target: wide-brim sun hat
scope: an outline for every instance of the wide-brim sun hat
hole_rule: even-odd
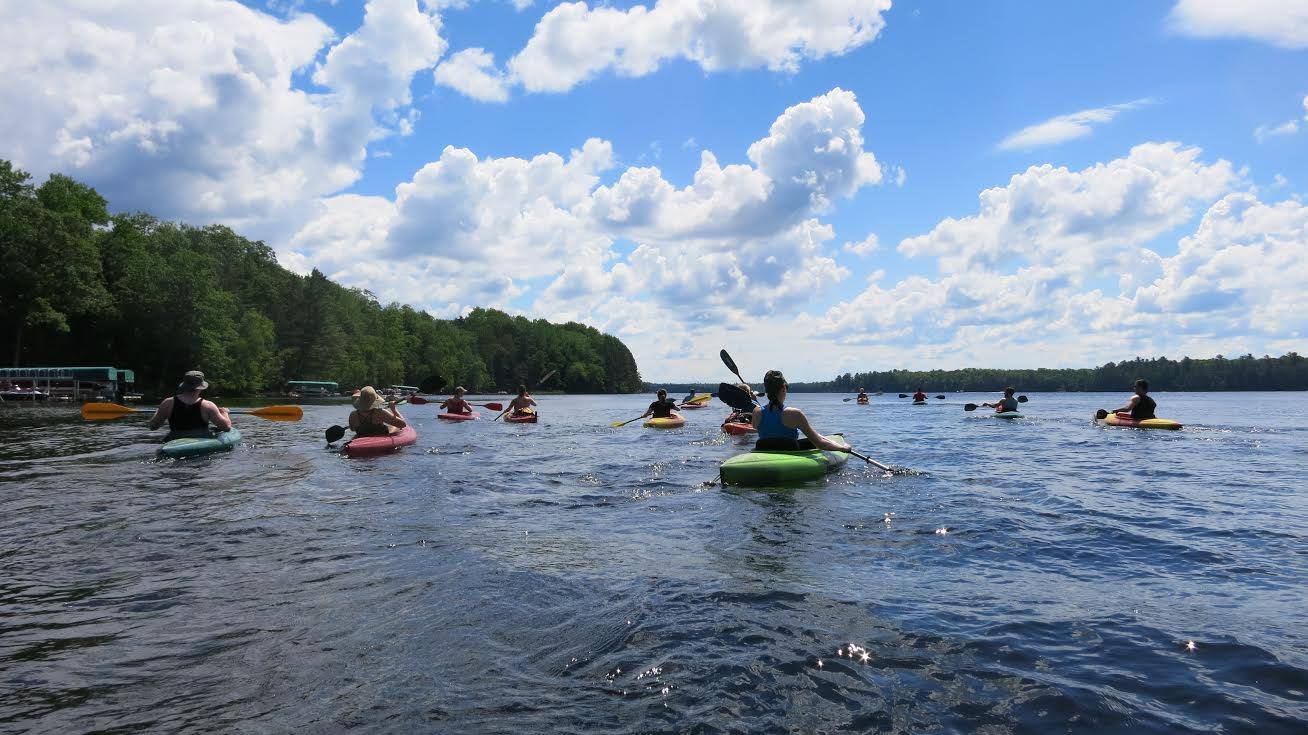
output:
[[[364,386],[359,392],[353,403],[355,409],[363,411],[384,408],[387,404],[386,400],[378,394],[376,390],[371,386]]]
[[[209,386],[202,371],[196,370],[192,370],[184,374],[182,381],[178,384],[178,388],[182,390],[206,390]]]

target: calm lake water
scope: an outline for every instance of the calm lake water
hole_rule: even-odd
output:
[[[549,732],[1306,732],[1308,724],[1308,393],[1158,394],[1159,414],[1187,424],[1179,433],[1092,426],[1091,411],[1124,403],[1125,394],[1032,394],[1024,420],[1010,422],[963,412],[961,404],[993,397],[958,393],[920,408],[887,394],[863,408],[831,395],[794,395],[821,431],[838,431],[875,459],[918,472],[886,475],[855,461],[825,481],[785,491],[725,490],[708,484],[720,462],[750,444],[718,432],[725,407],[689,413],[683,430],[609,429],[609,422],[639,415],[650,397],[544,397],[539,425],[437,422],[435,405],[406,407],[422,438],[396,456],[352,461],[324,448],[322,429],[345,420],[348,406],[311,407],[298,425],[241,419],[246,441],[230,454],[162,461],[141,417],[89,425],[68,408],[0,408],[0,732]]]

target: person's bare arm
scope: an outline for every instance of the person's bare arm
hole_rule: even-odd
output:
[[[1110,413],[1120,413],[1132,411],[1139,399],[1139,396],[1133,395],[1128,402],[1125,407],[1112,410]]]
[[[812,428],[806,416],[798,409],[786,409],[787,414],[796,422],[795,428],[800,429],[815,447],[821,449],[829,451],[843,451],[847,448],[833,442]]]
[[[229,431],[232,427],[232,422],[228,411],[224,408],[219,407],[211,401],[202,401],[201,410],[203,417],[223,432]]]
[[[152,417],[149,422],[149,429],[155,430],[167,422],[171,414],[174,398],[170,397],[163,400]]]
[[[383,422],[393,427],[402,429],[406,427],[407,423],[404,418],[400,415],[394,404],[389,407],[389,411],[382,411],[379,415]]]

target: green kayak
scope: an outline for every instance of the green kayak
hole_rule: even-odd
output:
[[[724,484],[749,485],[773,485],[817,479],[844,466],[850,455],[844,452],[835,452],[812,449],[793,451],[780,451],[756,450],[731,457],[720,466],[720,474]],[[841,434],[832,434],[829,438],[838,443],[848,446]]]
[[[160,452],[166,456],[176,458],[195,456],[232,449],[242,438],[239,429],[234,427],[230,430],[222,433],[199,433],[192,435],[178,435],[170,434],[168,440],[160,447]]]

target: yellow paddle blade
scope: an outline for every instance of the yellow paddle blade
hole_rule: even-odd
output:
[[[122,405],[110,403],[85,403],[81,409],[81,414],[84,419],[91,420],[100,420],[113,419],[136,412],[136,410]]]
[[[702,403],[711,399],[712,398],[711,394],[702,394],[696,396],[690,400],[684,403]]]
[[[286,421],[299,421],[303,416],[303,410],[300,406],[292,405],[277,405],[259,408],[249,411],[248,414],[271,420]]]

